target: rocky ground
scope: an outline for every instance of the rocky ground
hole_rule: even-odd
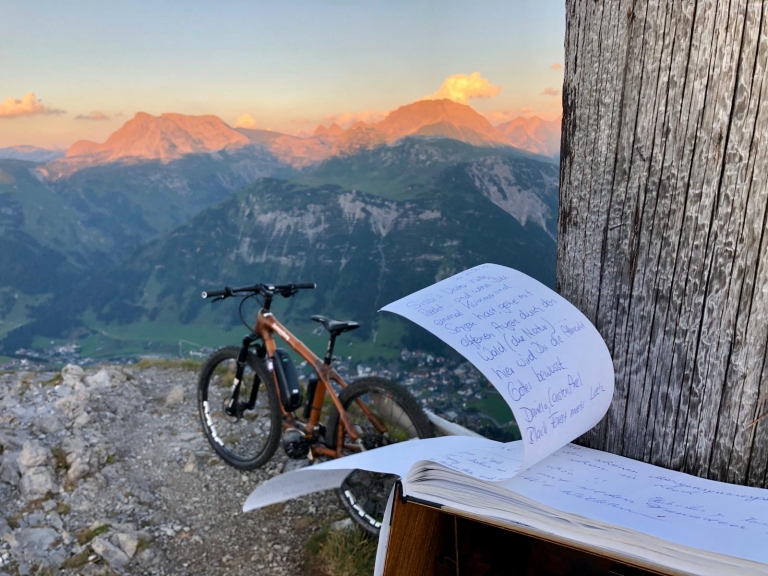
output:
[[[205,440],[198,421],[194,372],[171,368],[104,367],[86,371],[70,365],[61,372],[17,372],[0,375],[0,576],[23,574],[101,574],[268,575],[308,573],[306,542],[312,534],[345,516],[332,493],[317,494],[248,514],[241,513],[242,504],[255,485],[281,472],[289,462],[280,450],[263,469],[243,474],[220,461]]]

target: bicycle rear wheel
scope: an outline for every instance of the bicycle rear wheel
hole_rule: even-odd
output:
[[[353,382],[339,394],[339,399],[360,436],[363,449],[368,450],[415,438],[427,438],[433,435],[432,426],[418,403],[404,388],[393,382],[380,377],[366,377]],[[337,491],[341,504],[356,524],[374,537],[379,533],[388,498],[398,476],[354,470]],[[339,412],[333,409],[328,420],[325,444],[335,448],[338,438]],[[356,400],[360,400],[386,425],[387,431],[384,435],[375,428],[358,404]],[[343,444],[353,444],[345,430]],[[355,452],[350,449],[343,452],[350,454]]]
[[[218,455],[226,462],[237,469],[251,470],[261,466],[271,458],[278,446],[282,431],[282,417],[277,402],[277,395],[272,380],[263,363],[255,355],[249,354],[233,416],[225,411],[231,397],[240,347],[227,347],[218,350],[209,357],[201,371],[198,384],[198,400],[199,412],[204,432],[209,442]]]

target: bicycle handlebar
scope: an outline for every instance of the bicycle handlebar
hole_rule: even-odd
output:
[[[237,288],[226,287],[222,290],[210,291],[202,291],[202,299],[213,298],[218,298],[223,299],[234,296],[238,293],[258,293],[264,296],[272,296],[279,294],[287,298],[295,294],[295,291],[303,289],[316,289],[316,283],[302,283],[296,284],[292,283],[290,284],[277,285],[267,284],[258,284]]]

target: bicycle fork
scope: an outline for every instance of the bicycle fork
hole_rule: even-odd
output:
[[[242,345],[239,352],[236,364],[236,372],[231,391],[231,395],[225,406],[225,411],[229,416],[240,417],[241,413],[238,403],[240,391],[246,367],[249,349],[253,342],[259,338],[257,334],[251,333],[243,338]],[[251,396],[248,401],[247,409],[253,409],[256,403],[258,391],[258,384],[255,380],[256,376],[254,375],[254,382],[252,387]]]

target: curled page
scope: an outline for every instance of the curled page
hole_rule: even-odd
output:
[[[523,468],[528,468],[590,429],[602,419],[610,405],[614,388],[613,364],[608,349],[597,330],[582,313],[566,300],[539,282],[515,270],[495,264],[483,264],[441,281],[386,306],[381,310],[399,314],[431,332],[456,350],[481,371],[510,406],[520,429],[524,446]]]

